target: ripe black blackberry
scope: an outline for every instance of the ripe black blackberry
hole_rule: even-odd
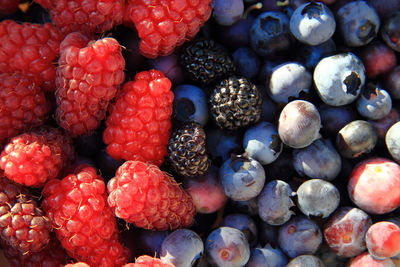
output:
[[[234,130],[239,128],[248,126],[257,122],[260,120],[262,113],[262,97],[257,87],[245,77],[240,77],[232,76],[222,80],[215,88],[210,98],[210,102],[211,116],[219,127],[226,130]]]
[[[185,47],[183,49],[180,55],[180,62],[183,68],[188,75],[190,79],[203,85],[210,85],[235,73],[236,68],[232,59],[227,50],[225,50],[223,46],[210,39],[199,39],[190,43]]]
[[[200,176],[206,174],[210,166],[211,162],[206,151],[206,135],[204,130],[201,125],[195,122],[189,122],[173,131],[170,137],[168,147],[168,158],[171,165],[178,174],[187,177]]]

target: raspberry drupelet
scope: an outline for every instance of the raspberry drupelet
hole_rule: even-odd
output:
[[[105,118],[107,109],[110,102],[115,96],[125,78],[124,70],[125,64],[120,45],[116,39],[107,37],[97,40],[92,40],[81,33],[76,32],[68,34],[60,46],[60,55],[56,81],[57,88],[56,95],[57,106],[56,113],[56,117],[58,124],[68,132],[72,137],[89,134],[99,127],[101,121]]]
[[[129,258],[129,251],[119,241],[119,235],[115,217],[111,209],[107,204],[107,195],[105,191],[105,185],[102,177],[98,175],[95,168],[86,164],[82,164],[77,167],[75,171],[61,180],[54,179],[47,182],[42,192],[44,198],[42,205],[55,229],[57,237],[68,254],[77,261],[81,261],[85,262],[91,266],[104,266],[108,267],[121,266],[127,262]]]
[[[157,166],[139,161],[127,161],[119,167],[114,178],[108,182],[107,187],[109,193],[108,200],[109,205],[113,208],[116,216],[123,219],[129,223],[133,223],[138,227],[148,229],[161,231],[169,229],[174,229],[182,227],[188,227],[193,223],[193,219],[196,212],[191,196],[181,188],[179,184],[171,177],[160,170]]]
[[[133,22],[141,40],[139,46],[140,52],[145,56],[149,58],[155,58],[158,56],[165,56],[170,54],[178,47],[188,40],[193,39],[200,29],[201,26],[209,19],[212,12],[211,0],[192,1],[186,0],[169,0],[171,1],[159,0],[148,1],[142,0],[128,0],[124,17],[124,22],[129,25]]]
[[[155,70],[143,71],[135,75],[135,80],[125,83],[122,89],[118,94],[115,102],[110,106],[109,115],[106,120],[106,128],[103,134],[103,141],[107,146],[106,150],[109,155],[115,159],[120,160],[137,160],[151,163],[159,166],[164,162],[164,158],[167,154],[167,150],[168,142],[171,130],[171,117],[173,106],[172,104],[174,96],[171,90],[171,82],[162,72]]]
[[[161,259],[149,256],[150,255],[142,255],[135,260],[135,263],[129,263],[123,266],[124,267],[174,267],[174,265],[167,263],[161,261]]]

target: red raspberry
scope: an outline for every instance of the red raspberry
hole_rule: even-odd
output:
[[[109,181],[107,187],[109,193],[108,200],[109,205],[114,209],[116,216],[123,219],[129,223],[133,223],[137,226],[142,228],[163,231],[161,230],[174,229],[181,227],[187,227],[191,225],[196,211],[191,196],[182,189],[174,179],[161,171],[157,166],[139,161],[127,161],[119,167],[114,178]]]
[[[142,54],[147,57],[152,58],[159,56],[165,56],[171,54],[175,49],[186,41],[192,39],[198,32],[200,28],[209,18],[212,11],[211,0],[172,0],[168,1],[162,0],[128,0],[124,20],[128,24],[132,22],[134,23],[141,39],[139,47]]]
[[[0,167],[9,179],[23,185],[35,187],[42,187],[47,180],[56,178],[60,172],[71,160],[74,156],[74,147],[71,139],[65,135],[60,128],[41,127],[40,129],[24,133],[11,139],[2,152],[0,156]]]
[[[50,102],[46,97],[44,92],[35,83],[32,78],[26,76],[20,73],[0,73],[0,104],[1,108],[0,119],[0,148],[13,137],[33,127],[42,125],[46,120],[50,111],[51,106]]]
[[[135,260],[135,263],[130,263],[123,266],[126,267],[174,267],[174,265],[170,265],[172,264],[162,262],[159,258],[152,257],[148,255],[144,255],[139,257]]]
[[[12,20],[5,20],[0,23],[0,73],[12,73],[16,71],[20,71],[24,74],[29,75],[34,77],[37,84],[47,91],[55,91],[56,61],[59,55],[59,47],[64,36],[59,29],[51,23],[41,24],[24,23],[20,24]]]
[[[171,120],[173,96],[171,89],[171,82],[161,71],[154,70],[140,72],[136,74],[135,81],[127,82],[117,96],[114,104],[110,106],[109,115],[106,121],[106,128],[103,134],[103,140],[108,145],[106,149],[107,153],[112,157],[118,160],[138,160],[151,163],[159,166],[163,163],[164,158],[167,154],[167,148],[171,127]]]
[[[49,244],[51,227],[48,219],[31,196],[20,186],[13,183],[3,176],[0,176],[0,231],[1,239],[7,243],[10,246],[17,250],[22,254],[27,254],[33,252],[38,252],[45,248]]]
[[[90,267],[89,265],[83,262],[79,262],[77,263],[73,263],[65,265],[64,267]]]
[[[91,266],[105,266],[110,267],[117,266],[121,266],[127,262],[129,257],[129,251],[120,244],[118,240],[118,230],[115,217],[111,209],[107,204],[107,195],[105,191],[105,185],[102,177],[97,175],[96,171],[93,167],[86,165],[80,165],[75,171],[75,173],[67,176],[61,180],[54,179],[47,182],[42,192],[44,198],[42,205],[55,229],[57,237],[68,254],[76,260],[85,262]]]
[[[7,259],[10,265],[14,267],[25,267],[29,266],[36,267],[59,267],[67,262],[67,256],[59,241],[57,240],[55,236],[51,235],[50,243],[42,250],[38,252],[33,252],[26,254],[21,254],[21,252],[15,249],[4,242],[1,242],[2,247],[4,252],[4,255]]]
[[[57,85],[56,98],[57,104],[56,117],[60,126],[73,136],[88,134],[97,128],[105,117],[110,100],[114,98],[125,76],[123,70],[125,66],[125,62],[121,52],[121,48],[117,40],[113,38],[103,38],[96,41],[88,39],[85,35],[76,32],[68,35],[61,44],[60,48],[61,52],[57,72],[57,77],[56,81]]]
[[[18,0],[0,0],[0,16],[3,15],[9,15],[14,13],[17,11],[18,7],[20,1]]]
[[[122,23],[124,6],[124,0],[99,0],[95,1],[91,0],[34,0],[45,8],[48,9],[52,20],[56,26],[60,28],[62,32],[67,33],[75,32],[94,33],[102,33],[111,29],[115,26]]]

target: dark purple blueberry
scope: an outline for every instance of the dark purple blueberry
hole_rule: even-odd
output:
[[[258,55],[250,48],[246,46],[242,46],[236,50],[235,51],[232,55],[233,60],[236,66],[237,72],[238,74],[247,78],[252,79],[256,77],[260,68],[260,59]]]
[[[257,86],[259,90],[262,95],[262,115],[260,121],[272,122],[276,120],[275,119],[277,114],[277,106],[275,102],[271,100],[267,93],[267,89],[262,85],[257,85]]]
[[[318,45],[323,43],[330,39],[334,33],[336,28],[336,24],[334,16],[330,9],[322,3],[314,2],[306,3],[301,5],[295,9],[290,19],[290,31],[300,42],[305,43],[309,45]]]
[[[365,82],[365,68],[361,60],[352,53],[341,53],[321,59],[315,68],[313,76],[317,92],[322,101],[329,105],[338,106],[349,104],[356,100]]]
[[[393,159],[400,163],[400,122],[396,123],[390,127],[386,135],[385,140],[387,148]]]
[[[244,156],[236,155],[232,155],[232,157],[223,163],[219,170],[219,175],[221,184],[226,195],[230,198],[234,200],[245,201],[255,197],[260,193],[264,185],[265,181],[265,172],[261,164],[257,161],[251,158]]]
[[[339,26],[340,33],[346,45],[352,47],[357,47],[362,46],[367,44],[375,38],[379,30],[380,24],[380,19],[374,8],[365,1],[357,0],[348,3],[342,6],[338,11],[336,15],[336,19]]]
[[[297,207],[307,216],[312,216],[320,218],[325,218],[327,217],[338,208],[340,201],[340,193],[338,189],[331,183],[327,181],[320,179],[311,179],[303,182],[297,190]]]
[[[312,220],[304,216],[295,216],[289,221],[283,225],[279,227],[278,238],[278,242],[280,247],[285,254],[292,258],[296,257],[300,255],[309,254],[313,254],[317,251],[323,240],[321,230],[317,224]]]
[[[248,156],[256,160],[263,165],[269,164],[276,160],[279,156],[283,149],[283,145],[279,137],[277,129],[275,125],[266,121],[262,121],[257,124],[247,129],[244,135],[243,141],[243,145],[244,149]]]
[[[258,215],[258,202],[257,197],[256,197],[246,201],[238,201],[232,200],[231,199],[230,204],[239,211],[250,216]]]
[[[377,120],[382,118],[389,114],[392,107],[392,102],[390,94],[385,90],[374,85],[374,84],[370,83],[365,87],[356,102],[356,106],[357,110],[361,116],[368,119]]]
[[[285,148],[277,159],[273,162],[271,164],[265,165],[265,170],[268,175],[268,177],[274,177],[280,179],[278,180],[290,181],[294,178],[293,177],[297,175],[297,174],[293,166],[292,150],[288,149]]]
[[[240,47],[245,46],[250,44],[249,30],[255,19],[253,16],[247,16],[246,18],[242,18],[234,24],[230,26],[218,26],[216,32],[216,38],[223,44],[227,47],[234,50]]]
[[[294,258],[290,261],[286,267],[325,267],[325,265],[321,259],[313,255],[301,255]]]
[[[160,56],[155,59],[151,61],[152,65],[151,68],[153,68],[159,70],[163,72],[167,78],[169,78],[173,84],[181,84],[184,80],[184,72],[180,63],[179,62],[179,56],[175,53],[173,53],[167,56]]]
[[[213,16],[217,23],[221,25],[228,26],[232,25],[236,22],[241,18],[244,11],[244,4],[243,0],[214,0],[213,3]]]
[[[113,158],[107,153],[105,149],[101,149],[95,157],[96,165],[100,170],[104,178],[111,178],[115,176],[116,171],[123,163],[123,161],[120,161]]]
[[[295,100],[288,103],[283,109],[280,114],[278,125],[278,130],[279,136],[283,143],[290,147],[295,148],[301,148],[305,147],[309,145],[315,140],[319,137],[319,133],[321,126],[321,119],[318,111],[316,107],[310,102],[302,100]]]
[[[134,241],[138,256],[146,254],[147,255],[160,255],[161,251],[161,247],[163,242],[168,235],[168,231],[157,231],[149,230],[141,228],[134,228],[134,230],[129,230],[131,233],[131,235],[127,235],[130,243],[133,239]],[[125,236],[126,232],[121,236]]]
[[[368,122],[363,120],[356,120],[349,123],[341,129],[338,133],[336,137],[336,147],[341,155],[346,158],[355,158],[363,154],[371,152],[374,148],[377,142],[378,137],[376,132],[372,125]]]
[[[305,177],[313,178],[317,179],[318,178],[323,179],[329,181],[335,179],[341,170],[342,164],[341,157],[330,140],[331,139],[316,139],[313,143],[306,147],[301,149],[293,149],[293,162],[294,168],[300,176]]]
[[[295,195],[290,186],[290,185],[283,181],[279,180],[274,180],[265,185],[262,191],[258,197],[258,213],[261,219],[271,225],[281,225],[287,222],[291,217],[295,213],[291,210],[295,205],[291,198]]]
[[[390,14],[385,20],[382,26],[381,33],[381,35],[383,39],[389,47],[398,52],[400,52],[400,11],[396,11],[391,13]]]
[[[173,89],[174,96],[173,105],[173,115],[176,120],[183,122],[195,122],[199,123],[203,128],[207,123],[209,118],[208,105],[208,98],[205,92],[200,88],[193,85],[183,84],[178,86]]]
[[[332,106],[324,103],[319,107],[319,111],[321,118],[322,123],[322,127],[321,131],[322,133],[332,137],[335,137],[339,131],[341,129],[347,124],[352,121],[357,119],[357,114],[353,107],[348,105],[342,106]]]
[[[267,266],[280,267],[285,267],[288,262],[287,258],[282,251],[278,248],[273,248],[269,245],[265,246],[267,247],[261,248],[253,248],[251,251],[250,259],[246,265],[246,267],[263,267]]]
[[[278,247],[277,241],[278,239],[278,232],[279,226],[274,226],[267,223],[261,220],[260,219],[258,227],[259,237],[259,242],[261,246],[266,246],[269,244],[274,247]]]
[[[387,74],[384,80],[385,83],[385,87],[388,91],[393,99],[397,100],[400,99],[400,65],[398,66],[396,66],[391,72]]]
[[[378,0],[369,0],[369,2],[371,5],[375,10],[381,19],[384,18],[388,17],[389,15],[393,13],[393,11],[400,10],[400,1],[398,0],[384,0],[386,1]]]
[[[251,27],[249,32],[250,36],[250,43],[253,50],[258,54],[262,56],[270,55],[277,52],[286,50],[290,47],[291,43],[291,38],[289,28],[289,19],[286,14],[276,11],[270,11],[262,13],[256,18]]]
[[[202,240],[194,231],[187,229],[177,229],[171,233],[166,237],[162,243],[161,248],[161,252],[160,257],[162,261],[173,265],[176,267],[182,267],[193,266],[199,258],[200,258],[204,251],[204,245]]]
[[[368,121],[374,128],[378,136],[378,138],[384,140],[387,133],[387,132],[392,125],[399,121],[400,121],[400,115],[398,111],[394,108],[392,108],[388,115],[387,115],[381,119],[377,120],[368,120]]]
[[[249,216],[244,214],[238,213],[233,213],[235,214],[230,214],[226,216],[225,216],[220,225],[221,226],[225,226],[235,228],[242,231],[245,235],[248,241],[250,246],[253,247],[257,244],[258,234],[258,230],[254,220]]]
[[[296,55],[298,60],[308,69],[311,70],[315,68],[315,67],[322,58],[333,55],[336,51],[336,46],[333,40],[331,39],[330,39],[325,42],[315,46],[305,45],[301,45],[299,49],[299,51]]]
[[[307,70],[304,66],[296,62],[287,62],[277,66],[273,69],[269,78],[266,82],[266,88],[268,88],[268,93],[272,100],[278,103],[287,103],[292,100],[299,97],[301,93],[309,93],[312,82],[312,76]]]
[[[211,232],[208,236],[206,240],[205,248],[208,261],[212,266],[227,267],[242,267],[246,264],[250,257],[250,247],[246,238],[242,231],[231,227],[219,227]]]

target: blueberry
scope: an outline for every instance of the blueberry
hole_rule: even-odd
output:
[[[294,168],[300,176],[304,177],[305,176],[311,178],[318,178],[323,179],[329,181],[335,179],[341,170],[342,164],[341,157],[330,140],[328,139],[317,139],[310,145],[304,148],[300,149],[293,149],[293,162]]]
[[[317,257],[313,255],[301,255],[294,258],[290,261],[286,267],[325,267],[325,265],[320,258]]]
[[[259,231],[259,235],[258,240],[259,238],[259,244],[262,246],[267,246],[268,244],[274,247],[278,247],[277,241],[278,233],[279,226],[274,226],[269,224],[264,221],[260,220],[258,227]]]
[[[342,6],[338,11],[336,15],[337,22],[339,26],[340,32],[345,44],[351,47],[357,47],[362,46],[367,44],[375,38],[379,30],[380,24],[380,19],[374,8],[365,1],[358,0],[350,2]]]
[[[101,149],[97,154],[95,158],[96,164],[99,168],[101,172],[103,177],[107,179],[110,178],[110,179],[115,176],[116,170],[122,165],[124,161],[120,161],[113,158],[107,153],[105,149]]]
[[[245,201],[255,197],[260,193],[264,185],[265,181],[265,172],[261,164],[257,161],[251,158],[243,156],[237,155],[232,155],[232,157],[223,163],[219,170],[219,175],[222,187],[226,195],[230,198],[234,200]]]
[[[284,13],[276,11],[269,11],[260,14],[255,20],[252,25],[250,29],[250,41],[252,49],[258,54],[262,56],[270,55],[277,52],[286,50],[290,47],[291,43],[291,38],[289,28],[289,19]]]
[[[258,230],[254,220],[249,216],[244,214],[238,213],[233,213],[235,214],[230,214],[226,216],[225,216],[220,225],[221,226],[225,226],[235,228],[242,231],[245,235],[248,241],[250,246],[253,247],[256,245],[257,241],[258,234]]]
[[[293,13],[290,19],[290,29],[293,35],[301,42],[311,45],[318,45],[326,41],[331,38],[334,33],[336,28],[336,24],[335,19],[333,14],[327,6],[322,3],[312,2],[300,5]]]
[[[348,158],[355,158],[363,154],[371,152],[374,148],[377,142],[378,137],[376,132],[372,125],[368,122],[363,120],[356,120],[349,123],[340,130],[337,135],[336,140],[336,146],[339,152],[343,157]]]
[[[241,75],[246,77],[247,78],[252,79],[256,77],[261,64],[259,56],[250,48],[246,46],[243,46],[239,48],[231,55],[236,66],[237,72]]]
[[[341,128],[352,121],[357,119],[357,114],[353,107],[349,105],[341,106],[332,106],[324,103],[319,106],[319,111],[321,118],[322,124],[323,126],[321,131],[323,135],[327,135],[331,137],[335,137]]]
[[[295,205],[291,198],[295,195],[289,184],[283,181],[279,180],[274,180],[265,185],[262,191],[258,197],[258,213],[261,219],[271,225],[281,225],[287,222],[291,217],[295,213],[291,210]]]
[[[295,100],[288,103],[283,109],[280,114],[278,124],[278,130],[279,136],[283,143],[292,148],[302,148],[309,145],[319,137],[319,131],[321,127],[321,119],[317,108],[310,102],[302,100]]]
[[[313,70],[320,60],[325,57],[333,55],[336,51],[336,46],[335,42],[331,39],[328,40],[318,45],[313,46],[307,45],[301,45],[297,54],[298,59],[307,69],[312,70]]]
[[[312,84],[312,75],[308,72],[304,66],[296,62],[287,62],[282,64],[275,67],[272,71],[270,78],[266,82],[266,87],[269,88],[268,92],[271,99],[278,103],[288,103],[289,101],[299,97],[301,92],[308,93]]]
[[[168,235],[164,240],[161,246],[161,252],[160,257],[163,262],[169,263],[177,267],[184,267],[191,266],[200,258],[204,251],[204,245],[202,240],[194,231],[187,229],[177,229]]]
[[[397,12],[392,12],[384,22],[381,32],[382,38],[386,43],[389,47],[398,52],[400,52],[400,28],[399,30],[400,24],[400,11],[395,11]]]
[[[278,132],[275,125],[268,122],[263,121],[249,128],[248,128],[244,135],[243,142],[243,146],[246,153],[252,158],[256,160],[260,163],[264,165],[268,164],[276,160],[282,151],[283,145],[279,137]]]
[[[327,181],[320,179],[311,179],[303,182],[297,190],[297,205],[300,210],[307,216],[313,216],[321,218],[325,218],[335,211],[339,205],[340,201],[340,192],[334,185]]]
[[[218,24],[228,26],[233,24],[241,18],[244,11],[244,4],[243,0],[214,0],[213,3],[213,16],[215,20],[216,20]]]
[[[323,58],[317,65],[314,70],[314,81],[318,95],[324,103],[334,106],[339,106],[349,104],[356,100],[365,82],[365,69],[361,60],[352,53],[343,53]]]
[[[255,16],[247,16],[246,18],[242,18],[232,25],[230,26],[223,26],[217,25],[217,30],[218,40],[227,47],[233,50],[237,49],[240,47],[245,46],[250,44],[249,30],[255,20]]]
[[[400,65],[398,66],[396,66],[391,72],[387,74],[384,81],[385,83],[385,87],[388,91],[393,99],[397,100],[400,99]]]
[[[305,254],[313,254],[317,251],[323,240],[321,230],[317,224],[312,220],[302,216],[295,216],[290,220],[279,228],[278,237],[278,242],[280,247],[285,254],[292,258]]]
[[[251,250],[251,253],[250,258],[247,264],[246,263],[246,267],[262,267],[266,266],[275,267],[285,267],[288,262],[287,258],[282,251],[278,248],[275,249],[268,245],[264,248],[255,248]]]
[[[134,241],[134,245],[136,249],[135,252],[141,255],[145,254],[150,255],[160,255],[161,251],[161,247],[163,242],[168,235],[168,231],[157,231],[149,230],[141,228],[133,228],[134,230],[130,230],[124,233],[123,237],[128,238],[128,242]]]
[[[400,163],[400,122],[396,123],[390,127],[386,134],[385,140],[387,148],[393,159]]]
[[[173,90],[174,94],[173,109],[174,117],[178,120],[184,122],[194,121],[200,124],[204,127],[208,121],[209,116],[208,109],[208,98],[205,93],[202,89],[196,86],[192,85],[185,84],[177,86]]]
[[[242,267],[246,264],[250,257],[250,248],[247,240],[243,232],[237,229],[230,227],[219,227],[213,231],[209,234],[206,240],[206,244],[205,248],[207,256],[208,261],[212,266],[227,267]]]
[[[152,61],[152,68],[162,71],[165,75],[166,77],[170,79],[173,84],[181,84],[184,80],[184,72],[179,62],[179,58],[176,53],[173,53],[167,56],[160,56],[153,60]]]
[[[368,119],[377,120],[382,118],[389,114],[392,107],[392,102],[390,94],[385,90],[374,85],[375,84],[369,83],[363,90],[356,102],[356,107],[361,116]]]
[[[258,202],[257,197],[254,197],[249,200],[245,201],[238,201],[232,200],[231,199],[230,204],[239,211],[243,213],[251,216],[258,215]]]

